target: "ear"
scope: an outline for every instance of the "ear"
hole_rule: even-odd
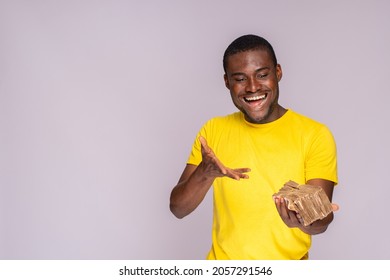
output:
[[[276,66],[276,73],[278,81],[279,82],[282,78],[283,75],[281,66],[282,65],[278,64]]]
[[[224,79],[226,88],[230,90],[230,86],[226,72],[224,75]]]

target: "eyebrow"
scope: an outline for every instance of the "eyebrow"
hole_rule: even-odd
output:
[[[256,73],[266,70],[270,70],[272,68],[270,67],[266,66],[255,70]],[[234,72],[236,73],[233,73],[229,76],[237,76],[246,75],[245,73],[239,72]]]

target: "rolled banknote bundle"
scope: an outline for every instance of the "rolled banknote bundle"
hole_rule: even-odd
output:
[[[295,182],[290,180],[284,184],[284,186],[273,196],[284,198],[287,204],[288,209],[297,212],[302,218],[304,226],[308,226],[315,221],[325,218],[328,214],[332,212],[332,206],[326,194],[321,187],[317,186],[309,185],[300,185]]]

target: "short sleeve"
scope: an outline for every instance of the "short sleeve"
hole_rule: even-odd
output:
[[[329,129],[325,126],[321,126],[313,135],[310,142],[305,164],[306,181],[317,178],[324,179],[334,182],[336,184],[338,183],[337,164],[337,150],[335,140],[332,134]]]
[[[206,122],[197,134],[192,146],[191,152],[188,158],[187,163],[188,164],[199,165],[202,160],[201,147],[200,140],[199,142],[199,137],[202,136],[209,142],[208,136],[209,136],[208,128],[210,127],[210,122],[212,121],[208,120],[210,121]]]

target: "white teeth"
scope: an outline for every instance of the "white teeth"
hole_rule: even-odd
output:
[[[265,95],[255,96],[250,97],[246,97],[244,98],[248,101],[254,101],[258,100],[265,99],[266,95],[264,94]]]

